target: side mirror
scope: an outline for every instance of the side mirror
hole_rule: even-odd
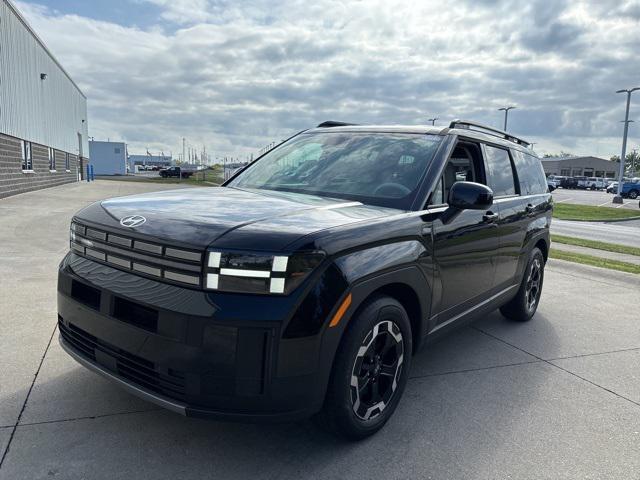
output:
[[[454,219],[458,214],[464,210],[487,210],[493,205],[493,192],[488,186],[473,182],[459,181],[454,183],[449,192],[448,199],[449,208],[443,212],[441,219],[444,224],[448,223]]]
[[[460,181],[453,184],[449,192],[448,201],[449,206],[462,210],[468,209],[479,210],[485,210],[490,208],[493,203],[493,192],[488,186],[473,182]]]

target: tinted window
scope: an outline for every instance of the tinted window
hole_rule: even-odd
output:
[[[520,185],[521,194],[526,195],[545,193],[548,189],[541,161],[533,155],[516,150],[512,150],[513,157]]]
[[[486,145],[487,184],[493,191],[495,196],[508,195],[512,195],[516,194],[515,186],[512,167],[508,151],[503,149]]]
[[[282,145],[272,150],[245,170],[228,185],[232,187],[278,190],[357,200],[367,203],[399,208],[409,208],[422,178],[440,142],[440,136],[417,134],[336,132],[332,133],[309,133],[299,135]]]

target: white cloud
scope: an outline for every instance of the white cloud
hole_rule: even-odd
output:
[[[51,11],[37,5],[21,3],[20,8],[89,97],[90,135],[127,140],[132,151],[180,149],[181,137],[222,157],[249,153],[274,140],[327,119],[385,123],[423,123],[433,115],[445,120],[461,116],[501,126],[499,107],[507,103],[519,106],[510,115],[511,130],[537,142],[539,151],[567,151],[608,156],[619,150],[623,99],[612,92],[640,82],[637,48],[640,43],[640,28],[637,2],[474,1],[453,3],[368,0],[364,2],[330,0],[279,2],[262,1],[234,2],[207,0],[136,0],[153,3],[162,10],[156,27],[144,30]],[[640,135],[632,131],[631,147],[640,141]],[[640,121],[640,96],[634,111]]]

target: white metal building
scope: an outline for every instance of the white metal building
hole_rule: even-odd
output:
[[[91,161],[95,175],[127,175],[127,148],[125,142],[97,141],[89,141],[89,150]]]
[[[78,180],[81,165],[86,164],[88,152],[88,126],[86,97],[10,0],[0,0],[0,197]]]

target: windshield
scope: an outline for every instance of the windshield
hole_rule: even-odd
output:
[[[365,203],[396,208],[409,209],[422,178],[435,153],[440,141],[439,136],[422,134],[353,132],[302,133],[266,154],[231,181],[227,186],[241,188],[277,190],[356,200]]]

